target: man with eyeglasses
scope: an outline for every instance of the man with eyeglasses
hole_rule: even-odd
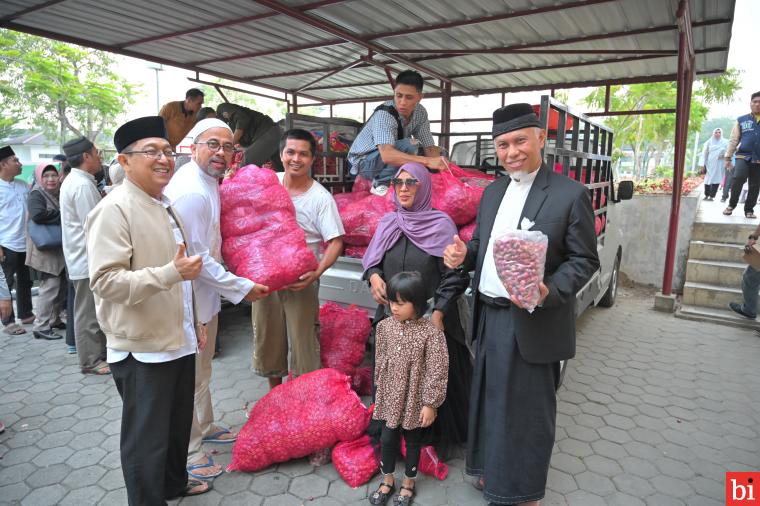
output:
[[[253,302],[267,295],[268,287],[227,272],[221,262],[221,251],[219,179],[223,176],[230,163],[234,152],[232,130],[219,119],[203,119],[190,131],[192,160],[179,168],[164,192],[184,224],[189,251],[201,257],[203,266],[199,277],[194,284],[199,321],[205,325],[207,330],[207,344],[196,360],[195,387],[195,406],[187,462],[189,475],[199,479],[211,479],[223,473],[222,466],[214,463],[212,457],[201,450],[202,443],[230,444],[236,440],[236,434],[227,429],[214,424],[214,412],[209,388],[218,324],[218,314],[221,308],[220,295],[236,305],[244,299]]]
[[[87,225],[87,245],[90,256],[90,275],[99,317],[108,338],[107,356],[123,405],[120,442],[121,464],[130,505],[158,505],[176,497],[203,494],[212,488],[210,483],[188,478],[186,462],[192,420],[196,354],[205,347],[205,327],[198,322],[191,281],[200,275],[202,264],[200,256],[187,256],[189,240],[182,222],[163,192],[174,172],[174,155],[169,144],[163,119],[158,116],[149,116],[127,122],[114,133],[114,144],[119,152],[118,161],[125,170],[126,180],[89,214]]]
[[[102,161],[98,150],[88,138],[80,137],[64,144],[63,149],[72,170],[62,183],[59,198],[62,229],[62,244],[69,278],[74,286],[74,325],[76,349],[81,370],[84,374],[110,375],[110,370],[106,361],[106,338],[98,323],[93,295],[90,288],[85,233],[85,223],[87,215],[101,201],[101,195],[97,188],[95,175],[102,170]]]

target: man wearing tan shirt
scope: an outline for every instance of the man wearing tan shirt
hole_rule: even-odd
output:
[[[165,121],[169,142],[173,150],[193,127],[197,120],[197,113],[203,104],[204,96],[203,92],[195,88],[191,88],[186,93],[186,97],[184,101],[177,101],[166,103],[161,109],[159,114]]]

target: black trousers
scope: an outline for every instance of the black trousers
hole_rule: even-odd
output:
[[[122,468],[130,506],[166,506],[166,499],[178,496],[186,487],[188,479],[186,464],[194,404],[195,362],[194,354],[164,363],[145,363],[138,361],[130,354],[127,358],[110,366],[117,389],[123,401],[120,446]]]
[[[748,180],[748,192],[746,200],[744,204],[744,212],[749,213],[753,212],[760,192],[760,163],[748,163],[743,159],[737,158],[733,171],[733,179],[729,203],[729,207],[736,208],[741,194],[744,183]]]
[[[403,433],[406,448],[405,471],[406,478],[416,478],[418,469],[421,447],[421,443],[423,432],[422,428],[407,430],[400,427],[391,430],[384,422],[381,434],[381,469],[384,474],[391,474],[395,472],[396,459],[399,453],[400,447],[400,438]]]
[[[717,191],[719,186],[719,182],[714,184],[705,184],[704,189],[706,198],[707,197],[713,197],[713,198],[717,195]]]
[[[24,319],[33,316],[31,290],[32,285],[29,268],[25,264],[26,256],[25,252],[16,252],[2,246],[4,257],[2,264],[2,268],[10,291],[16,285],[16,305],[17,315],[12,311],[10,316],[6,319],[2,320],[2,325],[8,325],[15,322],[16,316],[20,319]]]

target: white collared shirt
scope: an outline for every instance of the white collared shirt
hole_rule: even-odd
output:
[[[59,199],[62,229],[62,245],[69,278],[73,280],[87,279],[89,276],[87,258],[85,230],[85,223],[88,213],[101,201],[101,196],[97,188],[94,176],[78,168],[72,168],[71,172],[64,180],[61,187]]]
[[[0,179],[0,245],[15,252],[21,253],[26,251],[26,238],[27,204],[29,188],[21,179],[14,179],[10,182]]]
[[[519,181],[514,179],[508,185],[497,212],[485,255],[478,289],[480,293],[493,298],[501,297],[510,298],[509,294],[498,276],[493,255],[493,241],[508,231],[517,230],[520,218],[530,190],[538,172],[536,170],[523,176]]]
[[[138,361],[145,363],[162,363],[172,361],[197,352],[198,348],[194,322],[192,281],[182,281],[183,297],[183,320],[184,342],[179,349],[161,352],[132,352],[133,357]],[[173,216],[168,210],[170,203],[166,197],[162,196],[161,203],[167,211],[177,245],[185,242],[180,229]],[[107,363],[119,362],[127,358],[131,352],[107,348]]]
[[[199,322],[207,323],[221,310],[220,294],[234,304],[239,303],[255,285],[253,281],[237,276],[225,270],[221,263],[220,202],[218,180],[203,172],[194,160],[192,160],[177,170],[165,189],[164,194],[172,203],[172,207],[183,224],[187,240],[188,254],[201,256],[203,265],[200,275],[193,283],[195,291]]]

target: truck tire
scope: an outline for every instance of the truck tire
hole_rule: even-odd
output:
[[[606,307],[612,307],[614,304],[616,299],[620,262],[620,258],[619,254],[616,258],[612,273],[611,272],[610,282],[606,292],[599,302],[597,306]]]

